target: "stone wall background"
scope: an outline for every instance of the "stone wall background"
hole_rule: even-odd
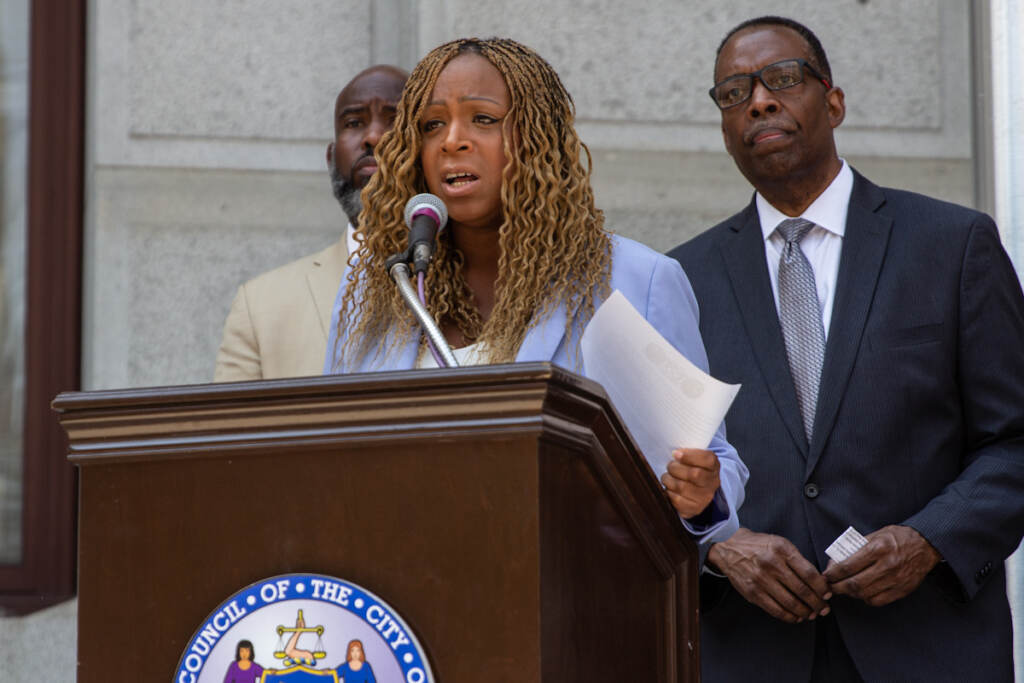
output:
[[[331,137],[333,97],[352,75],[374,62],[391,62],[409,68],[435,44],[464,35],[507,35],[535,47],[559,72],[577,103],[579,132],[594,154],[594,186],[611,228],[659,249],[668,249],[737,210],[752,192],[723,150],[716,109],[707,96],[716,46],[727,29],[746,18],[769,12],[798,17],[817,31],[830,55],[836,81],[845,88],[849,110],[839,136],[841,154],[874,179],[972,204],[970,52],[966,4],[926,0],[897,3],[740,0],[728,3],[658,0],[635,6],[609,0],[403,1],[258,0],[205,3],[194,0],[94,0],[92,7],[84,354],[84,388],[91,389],[206,382],[210,380],[223,320],[240,281],[331,243],[344,227],[344,218],[328,190],[323,149]]]

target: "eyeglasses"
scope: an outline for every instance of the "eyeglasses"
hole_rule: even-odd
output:
[[[753,73],[734,75],[718,83],[709,90],[709,94],[719,108],[723,110],[741,104],[751,97],[754,86],[754,79],[758,78],[767,89],[776,91],[792,87],[804,81],[804,68],[824,84],[827,89],[832,87],[827,78],[822,75],[803,58],[779,61],[768,65]]]

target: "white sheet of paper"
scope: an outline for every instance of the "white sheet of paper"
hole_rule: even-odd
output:
[[[644,319],[617,289],[595,313],[582,336],[581,348],[588,377],[600,382],[656,475],[660,477],[672,459],[672,450],[682,447],[707,448],[741,386],[731,385],[715,379],[690,362],[669,343]]]
[[[867,539],[854,528],[850,526],[825,550],[825,554],[837,563],[844,561],[855,553],[863,546],[867,543]]]

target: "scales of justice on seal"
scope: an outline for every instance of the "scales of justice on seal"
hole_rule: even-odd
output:
[[[298,626],[290,627],[279,624],[276,629],[279,637],[278,644],[272,655],[277,659],[283,660],[282,664],[287,667],[298,664],[311,664],[317,660],[323,660],[327,654],[324,648],[322,637],[325,630],[324,625],[310,626]],[[284,633],[294,633],[297,639],[304,633],[317,633],[317,640],[313,650],[308,652],[312,660],[300,655],[293,659],[292,654],[298,655],[295,650],[291,650],[291,655],[286,647]],[[303,612],[299,608],[297,622],[304,622]]]

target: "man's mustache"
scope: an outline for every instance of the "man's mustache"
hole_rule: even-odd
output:
[[[363,166],[367,165],[365,162],[370,159],[375,165],[376,163],[375,155],[371,150],[361,155],[352,165],[350,175],[353,176],[357,170]]]

